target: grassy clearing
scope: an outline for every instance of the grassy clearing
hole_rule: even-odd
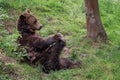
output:
[[[15,59],[20,58],[14,54],[14,52],[17,48],[16,40],[19,35],[16,29],[16,21],[18,16],[26,9],[31,9],[32,13],[36,15],[41,23],[45,26],[39,33],[44,37],[46,37],[52,34],[59,32],[63,33],[65,35],[67,42],[67,47],[71,48],[71,52],[69,58],[73,60],[82,60],[83,65],[82,69],[62,70],[54,72],[49,73],[51,74],[46,75],[42,73],[40,67],[36,68],[34,68],[26,64],[15,63],[13,66],[10,62],[10,66],[11,64],[12,66],[10,69],[15,69],[14,73],[16,73],[18,77],[18,79],[17,80],[21,78],[21,75],[23,80],[43,80],[41,79],[48,80],[119,80],[120,72],[120,42],[120,31],[119,33],[120,27],[119,28],[120,22],[119,24],[120,20],[119,16],[120,14],[120,9],[119,4],[120,6],[120,1],[118,0],[99,0],[100,6],[101,18],[109,38],[109,43],[107,44],[101,43],[101,42],[94,45],[92,44],[90,40],[83,40],[83,38],[86,34],[85,21],[84,4],[83,0],[57,0],[59,1],[53,0],[33,0],[35,1],[27,0],[0,0],[0,47],[0,51],[5,53],[9,56],[13,57]],[[0,79],[5,80],[10,80],[11,76],[7,73],[1,73],[0,75]],[[10,35],[7,30],[8,27],[12,28],[13,34]],[[8,69],[10,67],[6,65]]]

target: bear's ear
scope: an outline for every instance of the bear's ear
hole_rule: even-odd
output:
[[[22,16],[21,14],[19,18],[21,19],[25,19],[25,17],[22,13]]]
[[[29,13],[30,13],[30,9],[28,9],[24,12]]]

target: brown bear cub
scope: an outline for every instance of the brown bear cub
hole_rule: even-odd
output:
[[[40,63],[42,66],[43,71],[47,73],[48,73],[52,70],[56,70],[63,69],[79,67],[81,66],[81,63],[77,62],[74,62],[68,59],[62,58],[60,58],[61,51],[62,51],[66,44],[66,42],[62,34],[60,33],[55,34],[54,36],[50,37],[47,39],[43,39],[36,31],[36,30],[40,30],[42,27],[42,26],[38,21],[36,17],[31,14],[29,10],[27,10],[27,11],[20,15],[18,21],[17,26],[18,30],[21,35],[18,39],[19,44],[24,47],[25,47],[26,50],[28,54],[29,58],[27,58],[31,64],[33,64]]]

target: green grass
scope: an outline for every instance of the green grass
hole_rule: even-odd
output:
[[[59,1],[53,0],[0,0],[0,51],[17,60],[21,57],[14,54],[15,52],[14,52],[17,48],[16,40],[19,35],[16,29],[16,21],[19,15],[25,10],[29,8],[32,12],[39,20],[45,27],[40,31],[38,32],[44,37],[46,37],[50,35],[55,33],[60,32],[65,35],[65,36],[67,43],[67,47],[71,47],[71,52],[69,58],[70,58],[75,61],[80,60],[82,60],[82,67],[81,69],[75,68],[77,69],[66,70],[62,70],[54,72],[52,72],[49,74],[45,74],[41,72],[41,69],[39,65],[37,68],[32,67],[27,64],[21,64],[17,62],[14,65],[10,64],[12,69],[17,69],[14,72],[24,80],[76,80],[119,80],[120,78],[120,54],[120,30],[120,26],[119,28],[120,22],[120,17],[119,19],[120,11],[120,1],[118,0],[99,0],[100,12],[102,21],[105,29],[107,33],[109,39],[109,43],[103,43],[99,42],[99,43],[93,45],[93,43],[89,40],[84,40],[82,39],[86,36],[85,17],[84,4],[84,0],[57,0]],[[8,73],[4,74],[0,74],[0,79],[7,80],[11,78]],[[7,27],[11,27],[13,30],[13,34],[10,35],[6,30]],[[4,23],[5,21],[10,22],[11,22],[15,25],[10,26],[6,26]],[[17,54],[19,55],[19,53],[16,53]]]

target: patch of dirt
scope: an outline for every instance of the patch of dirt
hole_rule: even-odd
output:
[[[17,80],[25,80],[23,77],[13,73],[12,73],[8,75],[12,78],[10,79]]]
[[[15,22],[12,20],[4,20],[3,23],[5,29],[5,31],[6,29],[9,34],[13,34],[13,28],[15,28],[16,22]]]
[[[0,52],[0,60],[1,60],[6,63],[16,63],[16,61],[12,58],[7,56],[3,53]]]
[[[18,69],[12,68],[11,67],[4,65],[8,63],[12,64],[12,63],[16,64],[14,63],[18,64],[17,63],[13,58],[9,57],[3,53],[0,52],[0,59],[4,64],[1,66],[4,66],[0,68],[3,70],[2,73],[6,74],[13,80],[25,80],[23,76],[16,73],[16,70]]]
[[[14,9],[10,9],[9,8],[8,13],[10,16],[16,15],[20,13],[18,10]]]
[[[17,15],[19,14],[16,10],[10,9],[9,11],[8,9],[8,14],[10,18],[10,19],[3,20],[2,23],[5,29],[6,30],[7,30],[9,34],[13,34],[13,30],[16,26],[17,21],[16,23],[17,19]]]

